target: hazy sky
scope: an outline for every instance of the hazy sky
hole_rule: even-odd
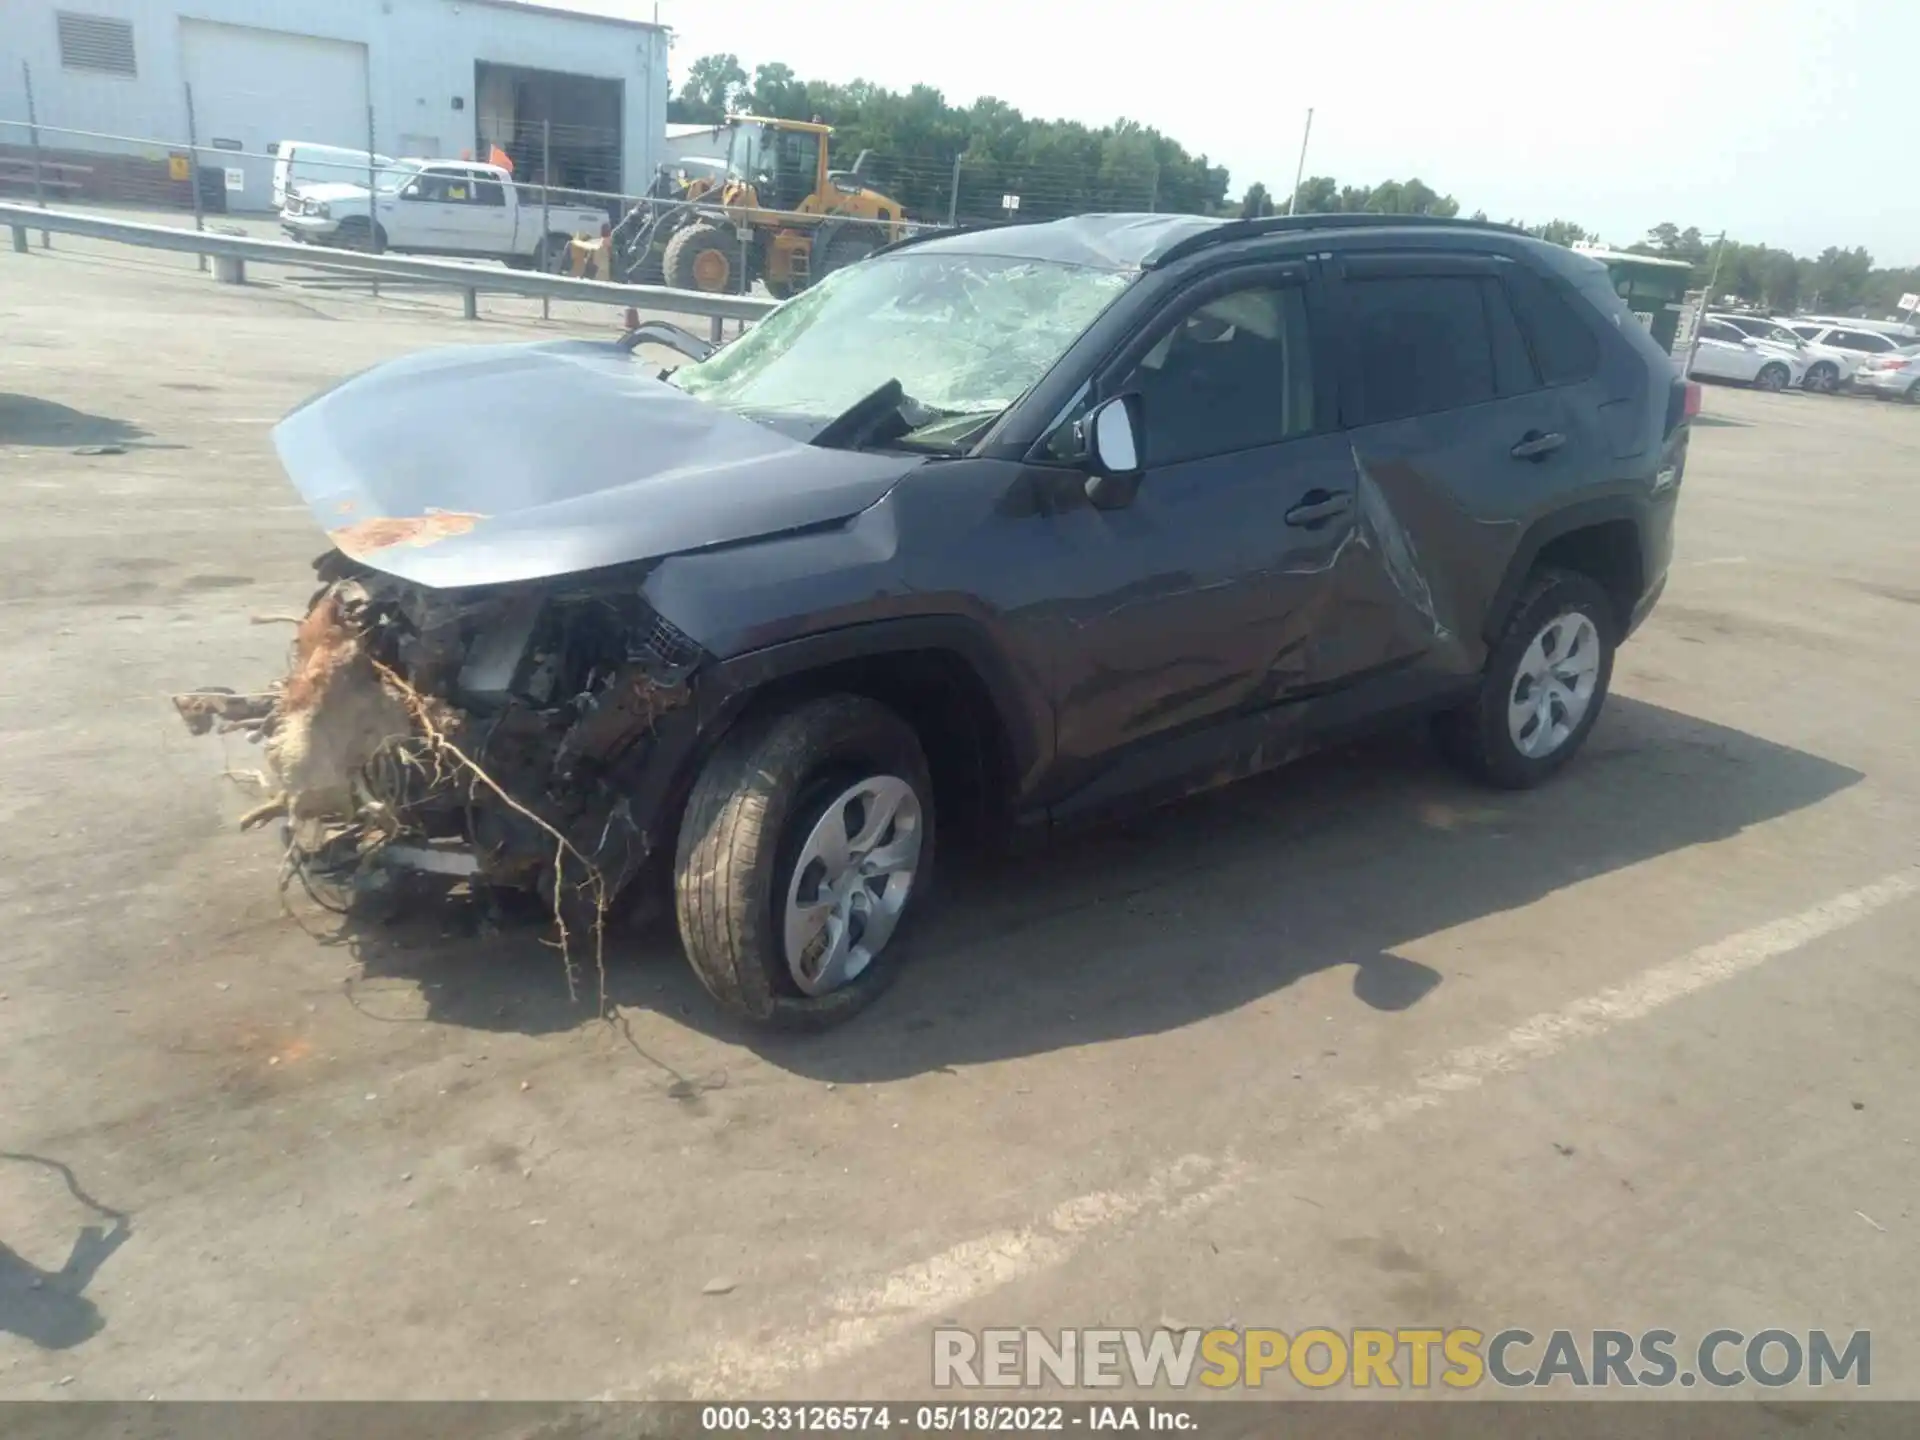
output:
[[[1867,245],[1879,264],[1920,264],[1920,167],[1916,166],[1915,94],[1920,94],[1920,4],[1913,0],[1534,0],[1344,0],[1277,7],[1250,0],[1188,0],[1149,7],[1111,0],[973,0],[937,4],[836,0],[660,0],[660,20],[675,27],[674,85],[697,55],[733,50],[745,66],[783,60],[804,78],[867,79],[897,90],[928,82],[957,104],[991,93],[1030,114],[1099,124],[1126,115],[1229,167],[1234,196],[1257,179],[1281,196],[1290,185],[1306,107],[1315,108],[1307,170],[1354,184],[1414,176],[1496,219],[1570,219],[1622,245],[1664,219],[1808,254],[1830,245]]]

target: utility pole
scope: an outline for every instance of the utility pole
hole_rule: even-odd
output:
[[[1294,214],[1304,173],[1304,167],[1314,112],[1313,108],[1309,107],[1306,113],[1306,119],[1296,172],[1295,184],[1290,195],[1286,213],[1290,216]]]
[[[948,223],[949,228],[955,228],[957,224],[957,214],[958,196],[963,158],[964,152],[957,152],[954,158],[951,178]]]

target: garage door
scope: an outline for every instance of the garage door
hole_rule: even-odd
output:
[[[181,40],[186,76],[192,90],[199,144],[244,153],[225,156],[225,166],[240,173],[241,188],[227,195],[230,210],[271,210],[271,160],[263,157],[270,143],[294,139],[365,150],[367,146],[367,50],[363,44],[181,18]]]

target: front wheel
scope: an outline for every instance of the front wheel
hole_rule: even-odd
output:
[[[1838,387],[1838,368],[1830,362],[1818,362],[1809,369],[1803,381],[1803,388],[1812,392],[1832,394]]]
[[[700,981],[723,1005],[751,1021],[784,1029],[823,1029],[856,1014],[881,992],[898,968],[905,925],[924,904],[934,856],[935,827],[932,789],[924,755],[914,731],[893,711],[861,696],[833,695],[810,701],[730,735],[702,770],[684,812],[675,864],[676,913],[683,946]]]
[[[1775,394],[1784,390],[1790,382],[1790,371],[1784,364],[1768,363],[1758,374],[1755,381],[1756,387]]]
[[[1617,622],[1608,596],[1594,580],[1577,572],[1551,569],[1538,572],[1528,583],[1489,661],[1476,699],[1438,718],[1437,736],[1446,752],[1477,778],[1503,789],[1526,789],[1540,784],[1568,762],[1583,744],[1602,708],[1610,682]]]

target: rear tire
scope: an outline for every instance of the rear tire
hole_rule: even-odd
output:
[[[822,226],[809,257],[809,281],[816,281],[835,271],[864,260],[880,248],[881,240],[869,227]]]
[[[568,259],[572,243],[571,235],[556,232],[544,236],[537,247],[533,259],[533,267],[542,273],[555,274],[565,274],[568,267]]]
[[[915,732],[896,713],[864,697],[841,694],[812,700],[730,734],[703,769],[685,806],[675,863],[676,916],[684,950],[702,984],[727,1009],[762,1026],[815,1031],[843,1022],[870,1004],[898,972],[906,930],[926,903],[935,843],[933,793],[924,755]],[[854,856],[866,855],[875,869],[824,866],[818,839],[836,826]],[[861,962],[861,939],[882,932],[880,946]],[[846,978],[830,985],[837,956],[845,959]],[[789,941],[796,923],[811,939],[796,948]],[[822,917],[811,931],[803,921],[807,914]]]
[[[1915,381],[1905,392],[1904,399],[1909,405],[1920,405],[1920,381]]]
[[[1790,382],[1790,371],[1787,366],[1773,361],[1762,367],[1754,382],[1757,388],[1772,393],[1782,392]]]
[[[1607,594],[1592,578],[1575,571],[1544,569],[1530,577],[1487,664],[1479,692],[1471,702],[1436,718],[1435,733],[1443,751],[1477,779],[1501,789],[1527,789],[1541,784],[1564,766],[1583,745],[1603,706],[1609,687],[1619,621]]]
[[[669,242],[663,255],[663,268],[668,284],[674,288],[714,293],[731,293],[738,288],[741,253],[740,242],[730,231],[709,222],[702,222],[682,228]]]

